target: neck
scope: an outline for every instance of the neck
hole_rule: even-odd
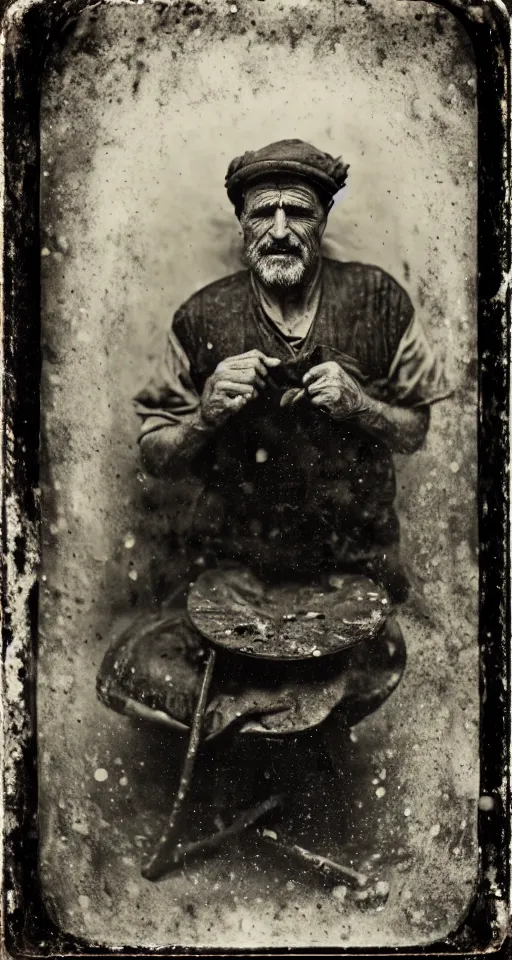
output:
[[[271,319],[279,326],[283,326],[289,335],[299,330],[305,335],[318,309],[321,271],[321,260],[319,259],[300,285],[284,288],[279,288],[265,286],[253,275],[263,308]]]

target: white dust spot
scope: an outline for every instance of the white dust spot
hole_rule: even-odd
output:
[[[343,885],[339,885],[332,888],[331,896],[335,899],[339,901],[344,901],[347,895],[348,891],[347,887]]]
[[[389,892],[389,882],[380,880],[376,883],[375,887],[375,891],[377,896],[383,898],[388,896]]]
[[[88,825],[84,823],[79,821],[74,821],[71,826],[72,830],[80,835],[85,836],[89,836],[89,830]]]

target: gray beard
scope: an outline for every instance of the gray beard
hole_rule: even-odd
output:
[[[251,257],[249,264],[260,281],[266,286],[272,288],[286,288],[300,285],[304,280],[306,273],[306,266],[302,258],[296,256],[284,257],[280,259],[267,256],[258,257]]]

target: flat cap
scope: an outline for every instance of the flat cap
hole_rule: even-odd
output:
[[[345,184],[349,165],[344,163],[341,157],[336,158],[299,139],[288,139],[273,143],[256,151],[246,152],[243,156],[235,158],[230,164],[227,172],[225,184],[229,198],[234,205],[238,206],[248,185],[267,177],[289,175],[305,180],[318,188],[330,200]]]

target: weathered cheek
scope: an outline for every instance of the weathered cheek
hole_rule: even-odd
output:
[[[309,226],[301,224],[297,228],[296,232],[304,244],[306,244],[310,250],[318,248],[320,244],[320,240],[315,229]]]
[[[309,232],[307,227],[301,223],[291,222],[289,226],[290,231],[297,236],[300,240],[304,242],[308,242]]]
[[[249,228],[247,224],[241,223],[242,229],[243,240],[246,245],[248,245],[252,242],[253,238],[253,231]]]
[[[253,225],[244,232],[244,236],[246,243],[250,244],[258,241],[268,230],[268,225],[263,223],[259,223],[258,225]]]

